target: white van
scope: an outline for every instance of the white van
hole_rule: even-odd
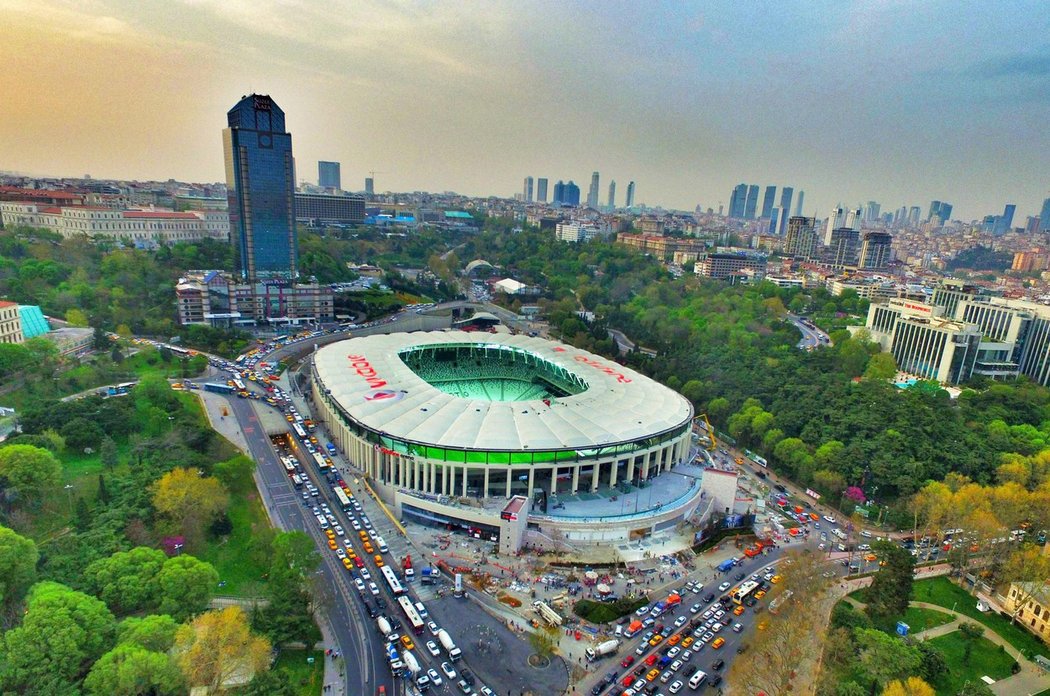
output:
[[[378,548],[381,553],[388,553],[388,547],[382,537],[377,537],[375,540],[377,543]]]
[[[620,624],[617,624],[614,632],[615,636],[620,637],[623,635],[624,630],[624,626]]]
[[[695,673],[689,680],[688,684],[691,689],[695,690],[699,688],[703,683],[706,679],[706,673],[701,670]]]

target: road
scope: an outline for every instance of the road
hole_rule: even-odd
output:
[[[802,318],[789,312],[785,317],[802,333],[802,337],[797,345],[798,348],[806,350],[813,350],[822,345],[826,345],[830,343],[830,339],[828,335],[813,325],[808,325],[803,322]]]

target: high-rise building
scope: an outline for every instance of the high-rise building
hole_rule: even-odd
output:
[[[804,190],[800,190],[797,201],[795,216],[802,217],[803,213]]]
[[[888,265],[891,258],[891,251],[892,237],[889,233],[871,230],[865,233],[862,242],[860,252],[859,267],[863,269],[881,269]]]
[[[775,202],[776,188],[775,185],[770,185],[765,188],[761,213],[761,217],[770,219]]]
[[[805,259],[813,258],[816,252],[817,244],[816,219],[799,216],[794,216],[789,219],[783,249],[786,256]]]
[[[859,230],[861,226],[862,214],[861,208],[848,210],[846,214],[845,224],[844,226],[855,230]]]
[[[783,225],[781,225],[786,227],[787,218],[790,214],[791,207],[793,196],[793,187],[782,187],[781,193],[780,206],[782,208],[787,212],[781,217]]]
[[[748,187],[747,184],[741,183],[736,186],[731,193],[729,208],[729,218],[744,219],[747,194]]]
[[[538,202],[545,203],[547,202],[547,196],[548,178],[539,178],[537,181],[537,192],[536,199]]]
[[[1050,196],[1044,200],[1039,218],[1040,220],[1039,228],[1040,232],[1050,232]]]
[[[616,184],[615,180],[611,180],[609,185],[608,192],[608,208],[615,209]]]
[[[599,192],[599,171],[593,171],[589,192],[587,199],[587,206],[593,208],[598,208]]]
[[[826,246],[827,247],[825,261],[833,267],[853,267],[857,266],[860,247],[860,232],[850,227],[841,227],[832,230],[830,239]]]
[[[365,180],[365,191],[366,197],[370,199],[374,197],[374,179],[371,177],[366,177]]]
[[[770,218],[769,233],[774,235],[783,236],[786,232],[789,219],[789,215],[788,208],[784,207],[775,207],[772,211]]]
[[[913,206],[909,208],[907,218],[908,223],[914,226],[918,226],[921,216],[921,208],[918,206]]]
[[[942,223],[946,223],[950,220],[953,206],[949,203],[935,200],[930,203],[929,213],[927,217],[927,221],[931,221],[935,217],[939,219]]]
[[[335,189],[341,189],[341,185],[340,162],[318,161],[318,182],[320,187]]]
[[[1006,204],[1002,215],[996,217],[993,233],[997,235],[1004,235],[1012,229],[1016,206],[1015,204]]]
[[[874,201],[868,201],[864,209],[864,220],[874,222],[879,220],[881,209],[880,204]]]
[[[751,220],[751,219],[755,219],[759,192],[759,185],[749,185],[747,189],[747,196],[745,201],[744,218]]]
[[[627,188],[625,204],[625,208],[632,208],[634,204],[635,186],[635,181],[630,181]]]
[[[223,138],[231,238],[235,247],[236,271],[241,278],[253,281],[260,278],[295,278],[297,274],[297,240],[294,205],[294,184],[295,178],[291,136],[285,129],[285,114],[268,95],[253,94],[243,97],[228,113],[228,126],[223,132]]]
[[[840,205],[831,210],[825,224],[825,229],[823,237],[823,246],[830,246],[832,242],[832,234],[834,230],[844,227],[846,220],[846,211]]]
[[[532,176],[528,176],[524,178],[523,189],[523,200],[528,203],[533,201],[533,196],[534,180]]]
[[[580,188],[572,181],[565,183],[559,180],[554,187],[554,195],[553,202],[559,205],[574,206],[578,206],[580,201]]]

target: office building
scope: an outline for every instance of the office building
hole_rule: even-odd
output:
[[[553,201],[556,205],[573,206],[579,206],[580,196],[580,189],[571,179],[567,184],[560,181],[555,184]]]
[[[340,162],[318,161],[318,181],[320,187],[336,190],[341,190],[341,181]]]
[[[22,328],[22,324],[18,304],[13,302],[0,300],[0,344],[19,344],[24,342],[25,338]]]
[[[868,201],[864,209],[863,220],[871,222],[875,222],[879,220],[881,208],[880,204],[874,201]]]
[[[764,277],[766,269],[766,257],[762,255],[739,252],[740,253],[714,253],[702,255],[696,262],[694,268],[695,275],[714,279],[723,279],[738,275],[751,275],[757,279]]]
[[[936,218],[942,223],[946,223],[950,220],[953,206],[949,203],[936,200],[932,200],[930,206],[927,218],[927,223]]]
[[[759,185],[749,185],[747,188],[747,196],[745,202],[744,213],[743,217],[750,220],[755,219],[759,192]]]
[[[1039,218],[1040,220],[1039,228],[1040,232],[1050,232],[1050,196],[1044,200]]]
[[[794,258],[807,260],[815,257],[818,247],[818,237],[816,229],[816,219],[799,216],[794,216],[789,219],[784,244],[784,254]]]
[[[871,230],[864,233],[860,251],[859,267],[863,269],[875,270],[888,266],[891,259],[891,253],[892,235],[885,232]]]
[[[591,208],[597,208],[599,200],[599,172],[593,172],[589,191],[587,199],[587,206]]]
[[[795,215],[800,217],[803,215],[803,211],[804,191],[800,189],[798,196],[796,208]]]
[[[611,180],[608,189],[608,207],[611,209],[615,209],[616,184],[615,180]]]
[[[200,324],[225,328],[249,325],[298,325],[316,322],[329,322],[334,320],[334,296],[331,287],[316,282],[296,283],[286,280],[276,279],[241,282],[225,271],[205,270],[201,271],[189,271],[179,279],[175,287],[179,320],[182,325]]]
[[[826,246],[824,259],[826,263],[834,268],[857,267],[860,248],[860,232],[850,227],[841,227],[832,231],[829,242]]]
[[[913,206],[908,209],[907,221],[910,225],[915,226],[919,224],[921,217],[921,208],[918,206]]]
[[[786,225],[786,222],[790,214],[793,197],[793,187],[782,187],[781,191],[780,206],[785,211],[782,220],[783,225]]]
[[[532,176],[528,176],[524,178],[523,191],[523,201],[530,204],[533,200],[534,180]]]
[[[229,207],[230,233],[235,249],[236,272],[239,278],[252,282],[265,278],[295,278],[297,274],[297,238],[294,207],[294,185],[295,177],[291,135],[286,131],[284,111],[267,95],[252,94],[244,97],[228,112],[228,126],[223,132],[223,139]]]
[[[866,326],[873,340],[879,342],[883,350],[892,353],[899,369],[908,374],[946,384],[958,384],[972,378],[983,334],[977,325],[945,319],[940,308],[910,300],[892,299],[885,303],[870,304]]]
[[[365,197],[359,196],[297,193],[294,197],[295,201],[296,221],[305,223],[314,226],[363,224],[365,217]]]
[[[993,234],[1001,236],[1012,230],[1013,225],[1013,220],[1016,208],[1016,204],[1006,204],[1002,215],[996,217]]]
[[[633,207],[634,203],[635,191],[635,181],[630,181],[628,185],[626,194],[625,207],[629,209]]]
[[[536,199],[538,202],[545,203],[547,202],[547,198],[548,178],[539,178],[537,181],[537,190]]]
[[[374,196],[374,179],[371,177],[366,177],[365,180],[365,194],[367,199],[371,200]]]
[[[761,218],[770,218],[775,203],[776,187],[777,186],[771,185],[765,188],[763,199],[761,214]]]
[[[729,218],[743,219],[745,215],[745,207],[748,188],[747,184],[741,183],[736,186],[731,193],[729,207]]]
[[[770,212],[767,230],[767,234],[774,235],[778,234],[778,223],[780,219],[780,214],[781,208],[772,208]]]
[[[846,217],[846,212],[844,208],[840,207],[836,207],[830,212],[825,224],[825,228],[823,238],[823,246],[831,246],[832,234],[834,230],[845,227]]]

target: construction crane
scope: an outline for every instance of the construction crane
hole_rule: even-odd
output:
[[[694,419],[694,423],[705,430],[709,441],[707,448],[710,451],[717,449],[717,443],[713,427],[711,425],[706,413],[697,415]],[[702,420],[703,426],[699,425]]]

